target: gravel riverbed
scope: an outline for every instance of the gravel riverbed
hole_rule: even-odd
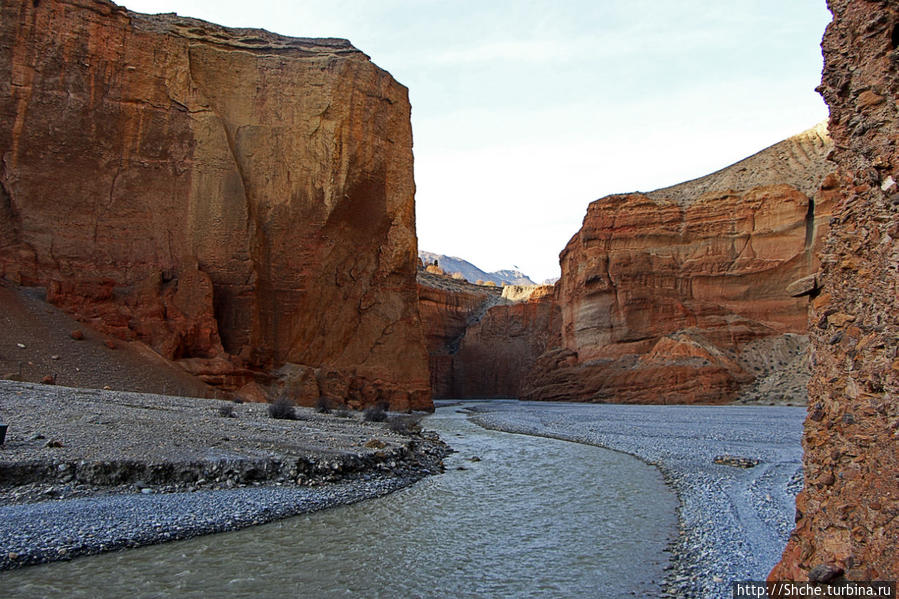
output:
[[[0,570],[128,548],[240,529],[300,514],[381,496],[408,485],[417,479],[410,477],[367,476],[359,479],[317,487],[273,486],[158,494],[126,494],[12,505],[0,507],[0,548]]]
[[[764,580],[781,555],[794,522],[795,496],[801,486],[801,435],[805,408],[758,406],[637,406],[500,401],[473,408],[472,420],[479,425],[496,430],[557,438],[626,452],[658,467],[679,497],[680,534],[671,547],[673,564],[663,584],[663,596],[696,598],[731,597],[731,581]]]
[[[270,419],[266,404],[236,404],[225,401],[113,391],[93,390],[0,381],[0,420],[10,425],[0,456],[0,570],[235,529],[383,495],[441,471],[448,449],[434,434],[417,432],[416,416],[392,415],[390,422],[366,422],[357,414],[320,414],[309,408],[296,408],[296,419]]]

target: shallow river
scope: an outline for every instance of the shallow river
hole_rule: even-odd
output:
[[[0,574],[0,595],[7,597],[171,598],[228,597],[385,597],[617,597],[654,596],[668,557],[662,552],[676,527],[675,498],[656,469],[630,456],[585,445],[485,430],[468,422],[459,406],[443,407],[425,420],[425,427],[437,431],[457,452],[446,459],[447,471],[386,497],[239,531],[24,569]]]

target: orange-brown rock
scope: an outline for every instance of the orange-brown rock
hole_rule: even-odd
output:
[[[590,204],[581,230],[572,238],[560,256],[562,270],[557,299],[562,311],[562,345],[540,359],[525,389],[525,398],[654,403],[725,402],[754,378],[741,364],[740,351],[750,342],[764,337],[805,332],[808,301],[815,289],[797,292],[795,283],[815,273],[819,265],[813,253],[826,229],[834,190],[819,185],[826,170],[824,157],[830,143],[821,125],[707,177],[654,192],[607,196]]]
[[[344,40],[287,38],[259,30],[230,29],[174,15],[140,16],[104,0],[43,0],[39,2],[3,1],[0,27],[0,275],[21,285],[47,287],[47,299],[105,333],[146,342],[166,358],[187,361],[194,371],[238,388],[249,377],[219,372],[227,364],[250,376],[288,362],[336,372],[399,409],[430,407],[426,352],[417,310],[415,229],[410,114],[407,90]]]
[[[805,485],[796,500],[797,524],[781,559],[770,575],[770,580],[820,580],[822,576],[853,580],[896,580],[899,576],[899,410],[899,370],[896,359],[899,348],[899,191],[895,182],[899,179],[899,120],[895,111],[899,101],[899,9],[894,2],[861,0],[829,0],[833,17],[822,42],[825,64],[820,90],[830,108],[830,129],[835,145],[833,159],[839,167],[837,199],[829,233],[821,250],[821,294],[813,301],[810,316],[812,378],[809,385],[809,411],[803,436]]]
[[[456,390],[454,360],[462,339],[465,335],[469,325],[480,319],[489,307],[500,301],[499,290],[459,281],[429,270],[421,270],[418,275],[419,311],[429,354],[431,390],[435,397],[455,397]]]
[[[554,288],[550,286],[538,286],[518,302],[498,305],[489,308],[480,319],[469,326],[461,340],[459,349],[453,360],[453,397],[521,397],[532,369],[538,358],[551,348],[558,347],[561,341],[561,313],[554,299]]]

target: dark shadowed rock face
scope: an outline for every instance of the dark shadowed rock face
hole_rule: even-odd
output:
[[[525,389],[529,399],[664,403],[722,402],[732,399],[755,375],[746,365],[756,359],[743,351],[757,340],[805,331],[809,296],[818,292],[813,278],[818,266],[814,252],[826,230],[836,183],[833,177],[820,184],[828,168],[823,157],[830,146],[826,131],[821,125],[712,175],[655,192],[608,196],[590,204],[581,229],[562,251],[557,300],[562,312],[562,346],[541,357]],[[792,166],[781,173],[783,163]]]
[[[418,316],[415,278],[416,258],[410,115],[407,90],[344,40],[287,38],[259,30],[230,29],[173,15],[148,16],[132,13],[103,0],[50,0],[23,2],[3,0],[0,37],[0,275],[19,284],[47,287],[49,300],[106,333],[141,341],[213,382],[235,388],[253,376],[249,369],[268,370],[287,361],[321,370],[398,408],[430,406],[427,357]]]
[[[825,65],[820,91],[830,107],[830,131],[835,144],[833,159],[839,167],[839,187],[830,231],[821,251],[823,293],[813,301],[810,319],[812,377],[809,387],[809,410],[804,437],[805,486],[797,498],[797,525],[771,579],[816,580],[843,576],[851,580],[896,580],[899,576],[899,477],[899,359],[899,300],[897,268],[899,261],[899,156],[897,149],[899,80],[899,9],[894,2],[858,0],[829,0],[834,17],[822,41]]]
[[[502,288],[476,285],[420,270],[418,275],[419,289],[419,308],[430,355],[432,393],[437,397],[517,397],[522,394],[534,363],[546,350],[559,345],[561,319],[551,286],[507,286]]]
[[[561,313],[554,299],[554,288],[550,286],[537,286],[528,296],[517,302],[493,306],[479,320],[468,327],[453,362],[454,382],[454,397],[526,397],[527,386],[535,363],[548,349],[558,347],[560,341]]]
[[[498,293],[487,288],[452,280],[451,278],[420,271],[418,276],[419,284],[419,310],[429,354],[431,388],[434,397],[454,397],[456,392],[454,381],[454,360],[462,339],[466,333],[468,326],[481,316],[498,297]]]

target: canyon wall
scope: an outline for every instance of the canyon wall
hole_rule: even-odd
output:
[[[104,0],[1,1],[0,42],[0,275],[18,285],[46,287],[48,300],[101,331],[128,340],[139,340],[210,382],[232,388],[261,377],[284,363],[300,365],[306,398],[332,394],[358,404],[387,399],[395,409],[431,407],[427,355],[417,309],[415,216],[410,109],[407,90],[345,40],[287,38],[259,30],[230,29],[175,15],[140,16]]]
[[[499,302],[500,289],[484,287],[453,279],[447,276],[429,273],[421,269],[418,274],[419,310],[429,355],[431,391],[434,397],[457,397],[455,379],[454,360],[462,339],[470,325],[479,320],[489,308]]]
[[[534,363],[546,350],[559,345],[561,319],[551,286],[507,286],[502,288],[478,285],[421,270],[419,274],[419,308],[427,341],[430,358],[432,392],[435,397],[452,398],[518,397]]]
[[[522,397],[531,399],[658,403],[720,402],[730,400],[757,375],[749,366],[759,359],[751,354],[766,351],[762,339],[775,344],[781,335],[805,333],[809,299],[818,293],[816,252],[826,231],[838,181],[828,176],[825,155],[831,145],[823,124],[711,175],[659,191],[608,196],[590,204],[582,227],[561,253],[562,276],[557,286],[557,301],[562,311],[562,344],[541,356],[525,384]]]
[[[531,371],[539,357],[548,350],[558,346],[561,341],[561,313],[554,299],[554,288],[550,286],[534,286],[529,292],[517,301],[492,307],[479,320],[468,327],[453,362],[455,384],[453,391],[455,397],[522,397]]]
[[[830,108],[830,130],[835,146],[833,159],[839,167],[839,187],[830,230],[821,250],[821,294],[813,301],[810,319],[813,375],[809,385],[809,411],[803,436],[805,485],[797,498],[797,524],[780,562],[770,575],[771,580],[896,580],[899,576],[899,474],[899,290],[899,188],[895,182],[899,177],[899,117],[899,9],[894,2],[861,0],[829,0],[833,18],[822,41],[825,63],[820,90]]]

